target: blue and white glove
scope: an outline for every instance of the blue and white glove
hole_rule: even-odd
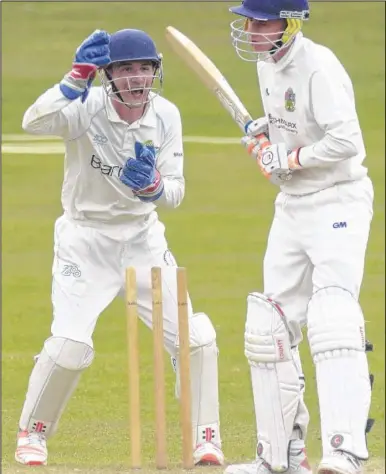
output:
[[[162,195],[164,188],[162,177],[156,168],[156,154],[154,146],[148,146],[136,141],[135,146],[135,152],[136,158],[129,158],[126,162],[119,180],[123,181],[122,182],[133,190],[134,195],[138,197],[141,201],[150,202],[157,200]]]
[[[60,89],[64,96],[70,100],[74,100],[80,97],[82,102],[86,100],[93,80],[95,79],[97,69],[107,65],[111,62],[109,48],[110,36],[106,31],[100,30],[96,30],[78,47],[73,64],[72,70],[66,74],[60,83]]]
[[[249,137],[257,137],[262,134],[265,135],[269,140],[269,134],[268,121],[267,117],[264,116],[264,117],[256,119],[257,120],[249,121],[245,126],[245,131]]]

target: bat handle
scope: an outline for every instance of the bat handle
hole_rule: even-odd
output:
[[[257,140],[261,149],[262,150],[263,150],[267,147],[271,145],[271,144],[268,138],[265,134],[260,134],[255,137]]]

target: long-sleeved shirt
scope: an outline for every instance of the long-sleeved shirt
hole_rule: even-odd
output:
[[[125,239],[132,237],[142,230],[150,214],[154,212],[156,205],[178,207],[184,197],[185,185],[183,173],[183,151],[181,118],[178,108],[165,98],[158,96],[154,97],[142,118],[130,125],[120,119],[102,87],[92,87],[84,104],[79,100],[71,101],[64,97],[57,84],[40,96],[37,100],[25,113],[22,125],[24,130],[34,134],[53,135],[63,137],[65,144],[65,155],[64,178],[61,197],[64,213],[71,219],[82,225],[87,225],[98,228],[111,237]],[[130,157],[135,157],[134,146],[136,141],[153,145],[157,151],[156,166],[163,179],[164,191],[161,197],[154,203],[142,202],[139,198],[134,196],[131,189],[119,180],[125,161]]]
[[[357,180],[367,175],[367,169],[362,164],[366,154],[361,130],[355,106],[354,92],[350,78],[342,65],[331,50],[304,37],[299,33],[288,53],[277,62],[258,62],[257,67],[260,89],[264,110],[269,123],[269,135],[271,143],[285,143],[289,151],[300,147],[299,160],[303,168],[294,172],[291,180],[287,181],[280,187],[284,193],[299,195],[315,192],[334,185],[339,182]]]

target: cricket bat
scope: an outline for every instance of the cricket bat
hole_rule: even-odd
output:
[[[210,90],[215,94],[220,102],[240,128],[245,134],[245,125],[252,120],[251,116],[224,76],[215,65],[202,51],[197,45],[181,32],[172,26],[166,27],[166,37],[172,48],[182,60],[186,63],[189,68],[193,70],[205,85]],[[256,137],[259,143],[262,148],[269,145],[266,135],[262,134]]]

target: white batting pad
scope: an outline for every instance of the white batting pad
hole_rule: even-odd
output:
[[[27,393],[19,424],[20,429],[32,432],[39,432],[48,437],[55,433],[59,419],[69,399],[77,385],[82,371],[92,363],[94,352],[92,348],[83,343],[59,337],[52,337],[47,339],[33,369],[30,379]]]
[[[362,459],[368,459],[368,452],[366,444],[365,431],[371,400],[371,391],[367,359],[365,352],[365,338],[364,319],[360,306],[348,291],[338,287],[327,287],[316,292],[310,300],[308,308],[308,337],[311,351],[316,368],[316,375],[320,410],[323,451],[324,456],[328,456],[332,451],[337,449],[351,453]]]
[[[190,368],[191,379],[193,442],[198,445],[207,442],[211,442],[221,446],[219,414],[218,369],[218,349],[216,343],[216,334],[212,324],[208,316],[203,313],[195,313],[190,320],[191,347]],[[179,398],[179,379],[178,342],[177,340],[177,357],[174,363],[177,376],[176,383],[176,397]]]
[[[245,354],[251,367],[251,373],[258,438],[257,454],[268,463],[274,471],[282,472],[288,469],[288,450],[301,397],[301,386],[298,370],[293,359],[290,342],[292,337],[285,316],[277,306],[265,296],[259,293],[253,293],[248,296],[248,303],[245,333]]]

